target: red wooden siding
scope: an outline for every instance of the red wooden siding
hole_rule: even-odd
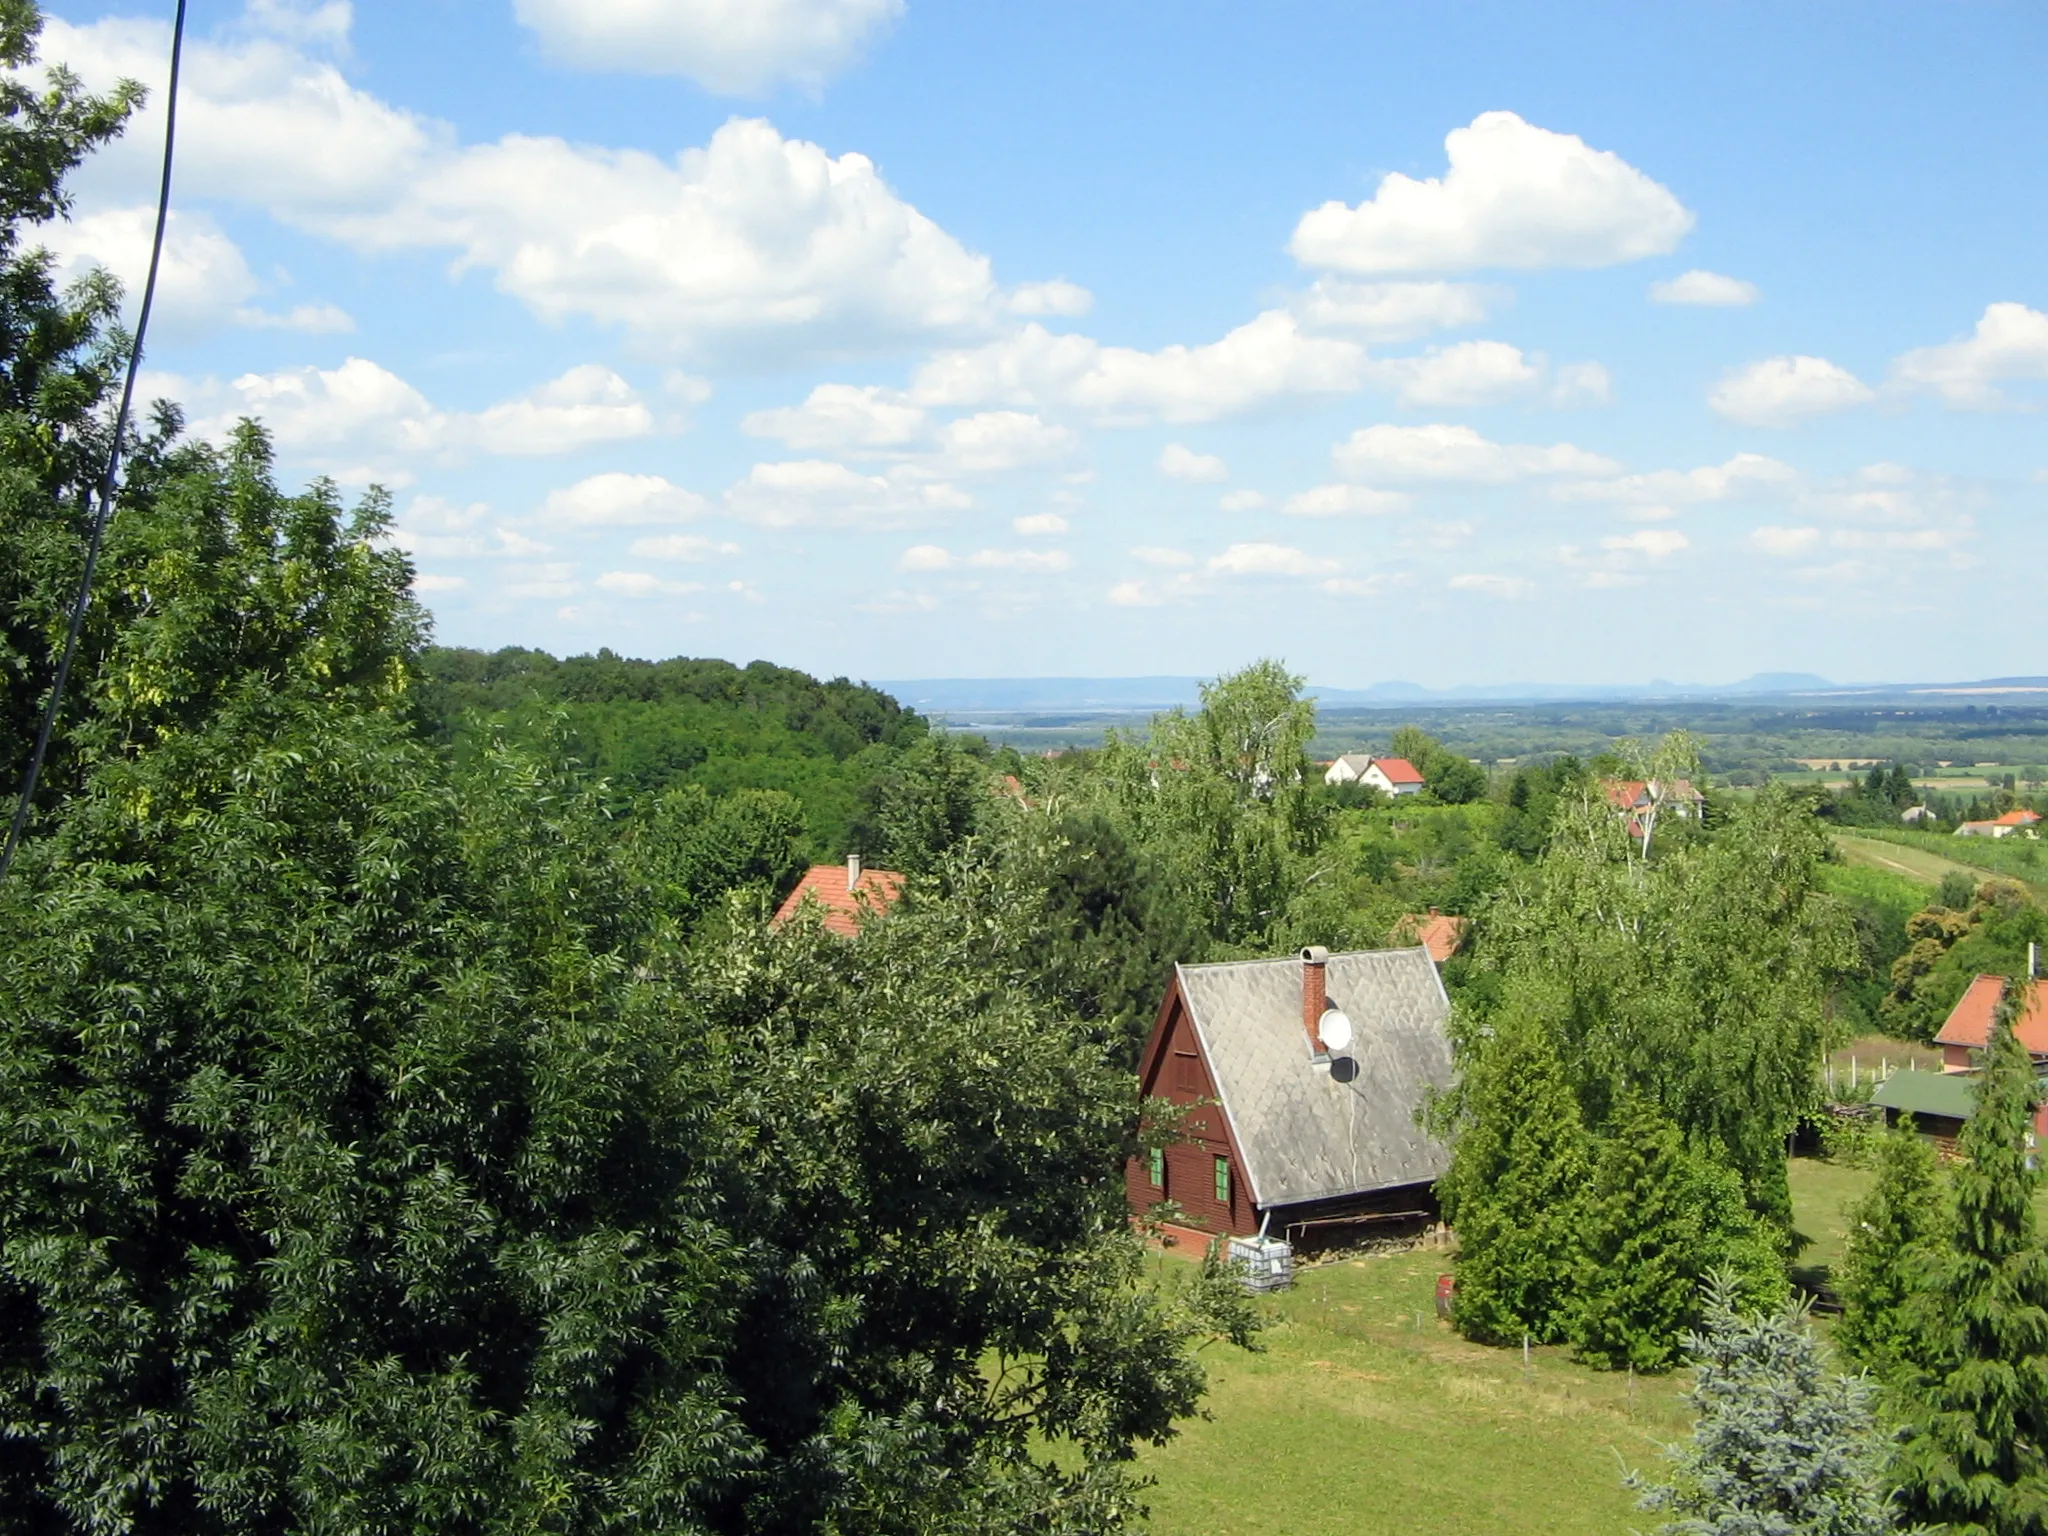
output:
[[[1152,1185],[1147,1158],[1133,1159],[1126,1168],[1127,1197],[1134,1213],[1143,1214],[1163,1198],[1180,1204],[1183,1224],[1214,1232],[1247,1235],[1256,1231],[1258,1222],[1251,1189],[1226,1118],[1219,1105],[1211,1103],[1194,1111],[1185,1123],[1184,1140],[1164,1150],[1164,1189]],[[1176,982],[1172,983],[1139,1066],[1141,1094],[1182,1105],[1218,1096]],[[1229,1170],[1229,1200],[1216,1199],[1216,1161],[1224,1158]]]

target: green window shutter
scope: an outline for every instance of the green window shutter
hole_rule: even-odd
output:
[[[1164,1188],[1164,1157],[1163,1148],[1155,1147],[1148,1152],[1150,1184],[1156,1188]]]
[[[1228,1158],[1219,1156],[1214,1159],[1214,1179],[1215,1197],[1218,1203],[1228,1207],[1231,1199],[1230,1166]]]

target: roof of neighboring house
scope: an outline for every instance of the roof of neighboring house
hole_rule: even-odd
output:
[[[795,917],[807,898],[814,900],[823,910],[822,923],[827,930],[844,937],[853,937],[863,919],[886,912],[900,897],[904,876],[893,871],[862,869],[852,890],[848,885],[849,868],[844,864],[812,865],[778,909],[772,920],[777,926]]]
[[[1975,1078],[1968,1074],[1904,1070],[1881,1081],[1873,1091],[1872,1103],[1891,1110],[1960,1120],[1969,1118],[1974,1109]]]
[[[1454,955],[1462,945],[1470,920],[1464,916],[1447,915],[1433,909],[1425,914],[1405,914],[1393,932],[1397,940],[1405,938],[1425,948],[1435,963],[1441,965]]]
[[[1326,996],[1352,1020],[1355,1037],[1349,1055],[1325,1067],[1313,1061],[1303,1019],[1302,964],[1298,957],[1176,967],[1176,980],[1235,1138],[1255,1200],[1261,1205],[1279,1205],[1435,1180],[1449,1165],[1449,1149],[1416,1124],[1427,1090],[1448,1087],[1452,1079],[1447,997],[1428,953],[1419,948],[1330,954],[1325,974]],[[1347,1080],[1342,1060],[1356,1064]]]
[[[1648,807],[1654,801],[1698,804],[1704,800],[1704,796],[1688,779],[1677,779],[1660,788],[1654,781],[1643,781],[1610,779],[1602,782],[1608,800],[1619,809],[1634,809]]]
[[[1936,1044],[1983,1048],[1988,1045],[1995,1017],[2008,985],[2006,978],[1981,973],[1970,983],[1934,1039]],[[2048,1055],[2048,987],[2030,986],[2023,1009],[2015,1022],[2015,1034],[2032,1055]]]
[[[1326,766],[1334,768],[1341,765],[1355,774],[1364,772],[1371,764],[1373,760],[1369,753],[1346,753],[1340,755]]]
[[[2028,826],[2039,822],[2041,818],[2037,813],[2026,809],[2014,809],[1996,818],[1993,824],[2009,826]]]
[[[1377,757],[1370,760],[1392,784],[1422,784],[1426,781],[1420,771],[1407,759],[1395,757]]]
[[[1634,809],[1647,803],[1647,787],[1644,781],[1634,781],[1610,779],[1603,781],[1603,789],[1610,803],[1620,809]]]

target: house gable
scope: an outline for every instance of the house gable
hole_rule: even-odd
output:
[[[1177,967],[1139,1062],[1140,1096],[1180,1105],[1202,1104],[1188,1115],[1181,1140],[1165,1148],[1161,1161],[1162,1184],[1154,1184],[1151,1159],[1141,1154],[1126,1166],[1126,1193],[1133,1212],[1142,1214],[1164,1199],[1178,1203],[1185,1224],[1220,1233],[1245,1235],[1258,1230],[1257,1196],[1205,1047],[1188,1008]],[[1228,1199],[1217,1199],[1217,1160],[1228,1166]]]

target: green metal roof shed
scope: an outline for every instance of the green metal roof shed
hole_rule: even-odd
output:
[[[1905,1070],[1884,1079],[1872,1093],[1872,1103],[1892,1112],[1937,1117],[1960,1121],[1969,1118],[1974,1109],[1974,1078],[1968,1075]]]

